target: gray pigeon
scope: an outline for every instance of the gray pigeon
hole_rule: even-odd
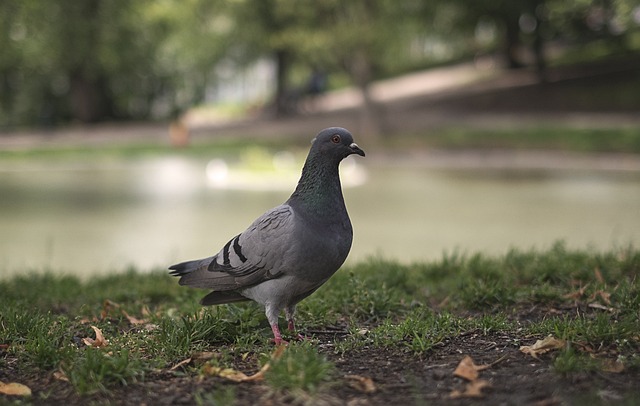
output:
[[[204,305],[214,305],[247,300],[252,300],[264,306],[266,315],[274,335],[275,344],[286,343],[282,338],[278,325],[278,316],[283,309],[288,322],[288,330],[295,331],[294,316],[296,304],[314,292],[336,272],[346,259],[351,247],[353,234],[352,227],[344,202],[338,170],[339,163],[350,154],[366,155],[354,141],[351,133],[343,128],[333,127],[322,130],[313,141],[296,189],[285,203],[266,212],[251,224],[245,231],[231,239],[216,255],[203,259],[184,262],[170,267],[171,275],[180,277],[180,285],[213,290],[200,301]]]

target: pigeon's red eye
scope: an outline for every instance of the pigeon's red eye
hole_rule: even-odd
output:
[[[336,134],[331,137],[331,141],[336,144],[340,143],[341,142],[341,138],[340,136]]]

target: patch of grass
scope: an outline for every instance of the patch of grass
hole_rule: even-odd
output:
[[[143,379],[145,369],[139,358],[135,357],[126,348],[122,348],[117,351],[109,351],[104,349],[87,347],[80,351],[79,355],[62,363],[61,368],[71,383],[79,394],[93,393],[97,391],[107,392],[109,387],[116,385],[126,385],[139,379]]]
[[[32,312],[13,306],[3,306],[0,315],[0,343],[9,344],[12,352],[22,355],[25,364],[46,370],[55,368],[60,362],[68,356],[68,349],[67,344],[69,337],[68,332],[69,320],[63,317],[57,317],[50,314]]]
[[[640,278],[640,251],[630,247],[601,252],[589,250],[570,250],[560,242],[543,251],[513,250],[501,257],[453,253],[431,263],[405,264],[374,258],[342,270],[299,306],[298,323],[303,331],[333,327],[343,332],[327,351],[344,355],[374,349],[428,357],[462,337],[508,335],[515,346],[550,334],[569,343],[569,348],[545,357],[560,376],[581,372],[601,371],[601,359],[621,359],[628,371],[640,370]],[[244,358],[253,360],[272,351],[271,333],[261,308],[252,302],[203,308],[198,303],[203,291],[183,288],[164,273],[130,271],[84,280],[50,274],[18,276],[0,281],[0,365],[24,376],[49,376],[56,371],[63,371],[77,395],[90,396],[142,381],[155,371],[197,378],[200,370],[191,363],[178,371],[170,368],[203,352],[215,353],[214,363],[223,368],[243,369]],[[265,381],[274,392],[305,393],[307,397],[321,392],[320,388],[335,382],[335,366],[312,343],[292,343],[280,359],[273,361]],[[232,399],[238,392],[222,390],[210,393],[196,392],[194,402],[204,404]],[[110,343],[105,348],[90,348],[82,339],[93,336],[92,324],[99,328]],[[599,361],[593,365],[591,355]]]
[[[553,369],[560,374],[569,374],[579,372],[589,372],[598,370],[598,364],[596,360],[584,354],[580,353],[573,348],[570,344],[568,347],[557,354],[553,362]]]
[[[304,343],[289,346],[280,357],[270,360],[270,367],[265,375],[267,384],[275,391],[281,392],[286,391],[294,392],[301,391],[312,394],[317,393],[323,385],[330,381],[334,370],[334,365],[318,352],[317,348],[311,344],[302,342]]]

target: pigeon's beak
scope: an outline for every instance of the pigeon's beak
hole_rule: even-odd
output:
[[[350,146],[352,153],[357,154],[364,157],[365,156],[365,152],[355,143],[351,143]]]

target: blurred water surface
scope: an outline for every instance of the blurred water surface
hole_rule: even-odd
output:
[[[297,183],[303,157],[280,153],[267,165],[178,156],[98,159],[13,159],[0,164],[0,276],[46,270],[83,275],[121,271],[131,266],[144,270],[213,254],[266,210],[286,200]],[[345,197],[355,230],[354,245],[348,261],[357,261],[375,255],[407,262],[436,259],[451,252],[501,254],[512,248],[547,248],[558,240],[565,240],[569,247],[606,249],[640,242],[640,173],[573,171],[521,171],[462,169],[434,169],[417,164],[389,165],[361,160],[350,160],[342,166]]]

